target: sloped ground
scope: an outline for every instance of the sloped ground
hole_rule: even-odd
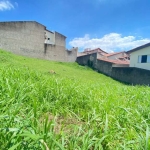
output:
[[[106,149],[110,150],[119,149],[150,149],[149,133],[150,121],[150,91],[149,87],[139,86],[133,86],[125,85],[85,67],[81,66],[75,63],[68,63],[54,62],[43,60],[29,58],[15,55],[1,50],[0,53],[0,131],[0,149],[7,149],[12,150],[16,148],[17,150],[28,149],[48,149],[52,150],[63,149],[76,149],[89,150]]]

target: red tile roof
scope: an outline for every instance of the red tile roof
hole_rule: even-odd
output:
[[[97,60],[103,60],[101,61],[109,62],[113,64],[129,64],[129,62],[128,61],[116,60],[104,59],[97,58],[99,59]]]
[[[110,56],[122,53],[124,53],[124,50],[123,52],[119,52],[111,53],[106,54],[105,56],[109,57]]]
[[[88,50],[83,52],[96,52],[94,51],[102,52],[108,54],[108,53],[99,48],[95,48],[97,49]]]

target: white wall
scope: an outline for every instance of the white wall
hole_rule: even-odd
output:
[[[47,44],[51,44],[55,45],[55,34],[49,31],[45,30],[45,43]]]
[[[131,53],[130,56],[130,67],[135,67],[145,69],[150,70],[150,63],[142,63],[138,62],[138,56],[143,55],[150,55],[150,47],[147,47],[140,50],[138,50],[136,51]]]

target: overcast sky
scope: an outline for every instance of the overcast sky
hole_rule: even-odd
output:
[[[66,44],[67,48],[75,47],[79,47],[80,52],[86,48],[96,48],[98,47],[108,52],[116,51],[129,50],[136,47],[144,44],[150,42],[150,0],[0,0],[0,21],[36,21],[46,26],[50,30],[59,32],[67,36]]]

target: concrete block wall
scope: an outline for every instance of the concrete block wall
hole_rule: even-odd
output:
[[[50,44],[46,45],[46,49],[45,53],[44,58],[48,60],[58,61],[67,62],[74,62],[76,61],[78,48],[75,48],[70,50],[66,50],[64,46],[52,45],[48,45]]]
[[[77,48],[73,48],[69,50],[66,50],[65,52],[65,60],[68,62],[75,62],[77,58],[78,48],[76,47]]]
[[[77,56],[77,50],[73,50],[70,52],[66,51],[66,37],[58,32],[54,32],[55,43],[53,44],[45,44],[45,35],[46,27],[41,24],[34,21],[18,21],[16,22],[0,22],[0,48],[14,53],[17,54],[32,57],[57,61],[75,61]]]
[[[0,48],[5,50],[10,51],[17,54],[33,57],[43,58],[44,46],[44,34],[45,26],[42,25],[36,22],[28,22],[20,21],[18,22],[6,22],[0,23]]]
[[[77,63],[81,65],[86,65],[92,68],[96,69],[100,72],[113,78],[119,81],[135,85],[146,85],[150,86],[150,70],[148,70],[132,67],[115,67],[112,63],[101,60],[97,60],[97,54],[95,53],[96,54],[91,54],[83,56],[77,57]],[[92,61],[93,66],[90,65],[91,59],[89,58],[93,58]]]
[[[86,65],[94,69],[97,67],[97,53],[92,53],[94,54],[90,54],[82,56],[77,57],[77,60],[76,60],[78,64],[82,65]]]
[[[66,37],[63,35],[57,32],[55,32],[55,44],[61,46],[66,47]]]
[[[54,45],[46,44],[45,45],[45,53],[44,58],[50,60],[58,61],[67,62],[75,62],[77,57],[78,48],[74,48],[70,50],[66,50],[66,37],[63,35],[57,32],[54,32],[55,36],[55,43]]]
[[[125,67],[127,68],[122,67],[118,68],[119,67],[113,67],[112,70],[111,77],[113,77],[113,78],[123,82],[128,83],[135,85],[137,84],[142,85],[149,85],[150,87],[150,70],[148,70],[132,67]]]
[[[97,62],[96,69],[100,72],[109,76],[111,76],[112,68],[112,63],[110,62],[103,61],[101,60],[97,60]]]
[[[48,43],[45,53],[44,58],[48,60],[59,61],[64,61],[65,55],[65,47],[56,45],[49,45]]]

